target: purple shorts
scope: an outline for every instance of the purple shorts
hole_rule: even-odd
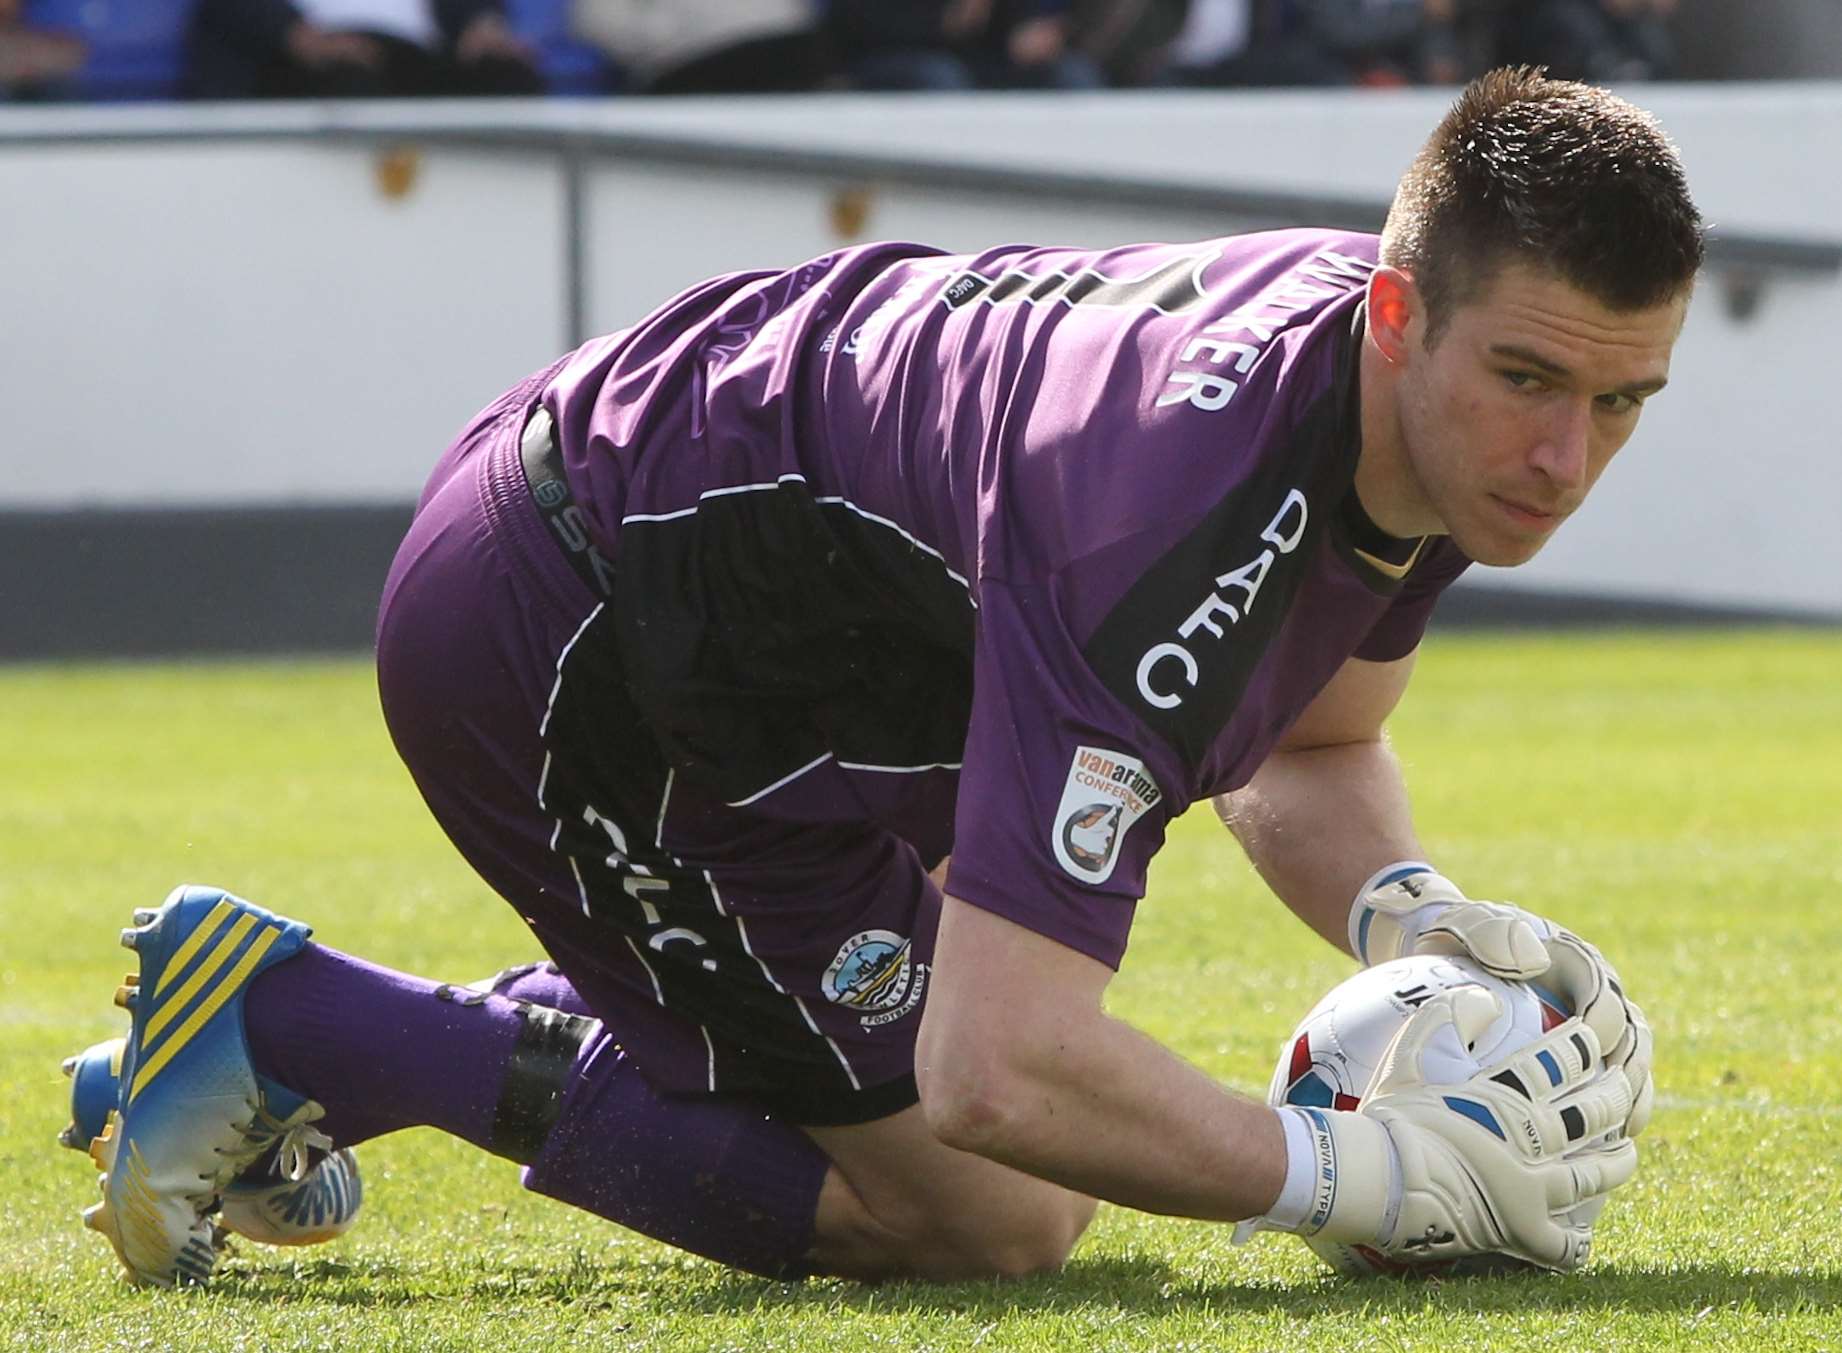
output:
[[[436,819],[474,869],[519,912],[550,956],[647,1076],[667,1092],[750,1095],[787,1120],[814,1125],[871,1121],[914,1103],[913,1053],[941,899],[913,845],[846,801],[818,814],[731,806],[682,783],[630,699],[606,604],[572,568],[533,499],[520,455],[520,438],[551,371],[521,384],[477,416],[436,466],[388,578],[378,625],[379,686],[393,740]],[[801,797],[826,793],[823,777],[811,777]]]

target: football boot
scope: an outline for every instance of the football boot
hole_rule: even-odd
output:
[[[129,1011],[133,1023],[118,1065],[115,1099],[87,1150],[101,1174],[102,1201],[83,1212],[84,1224],[106,1236],[132,1280],[165,1286],[206,1281],[217,1264],[223,1234],[214,1219],[226,1189],[253,1165],[271,1157],[282,1180],[296,1185],[308,1178],[315,1150],[331,1151],[332,1142],[310,1125],[323,1116],[322,1106],[258,1074],[251,1062],[243,1024],[243,998],[256,976],[301,951],[312,931],[218,889],[181,885],[158,908],[138,910],[121,943],[136,952],[140,968],[116,991],[116,1003]],[[72,1069],[74,1099],[91,1105],[98,1072],[80,1060]],[[318,1225],[304,1209],[305,1229]]]
[[[279,1155],[271,1151],[224,1187],[218,1221],[231,1233],[268,1245],[303,1245],[332,1240],[352,1227],[362,1201],[362,1178],[353,1152],[343,1149],[332,1152],[314,1151],[312,1166],[299,1182],[281,1177]],[[104,1129],[109,1111],[117,1106],[120,1071],[126,1039],[114,1038],[94,1045],[62,1062],[62,1069],[71,1082],[71,1121],[58,1136],[60,1144],[83,1152]]]

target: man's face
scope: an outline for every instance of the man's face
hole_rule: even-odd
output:
[[[1412,333],[1411,357],[1400,377],[1399,405],[1406,460],[1421,503],[1467,555],[1480,563],[1503,566],[1527,562],[1586,497],[1611,458],[1635,429],[1644,399],[1662,388],[1688,301],[1687,291],[1661,305],[1634,311],[1614,311],[1550,273],[1519,263],[1507,266],[1452,316],[1430,352]]]

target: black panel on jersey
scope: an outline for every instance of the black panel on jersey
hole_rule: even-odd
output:
[[[709,1040],[712,1084],[723,1093],[749,1093],[797,1123],[858,1122],[892,1113],[915,1101],[912,1077],[857,1090],[833,1047],[757,962],[707,874],[674,858],[662,814],[688,786],[735,803],[829,753],[844,761],[893,766],[958,762],[969,716],[974,612],[966,591],[936,558],[894,529],[837,502],[820,503],[796,480],[777,487],[710,497],[691,515],[625,525],[614,564],[613,598],[570,649],[544,731],[548,761],[539,805],[557,820],[554,845],[577,869],[588,944],[632,945],[659,1004],[702,1026]],[[749,831],[747,816],[736,814],[736,831]]]
[[[810,1026],[794,999],[776,987],[749,950],[736,921],[727,915],[708,876],[658,844],[671,773],[639,708],[632,702],[608,611],[604,611],[581,632],[570,650],[544,730],[548,759],[538,806],[557,820],[553,848],[571,860],[579,882],[585,945],[618,951],[624,942],[640,955],[659,1004],[704,1027],[711,1041],[712,1075],[717,1090],[755,1094],[778,1106],[830,1105],[831,1112],[875,1117],[889,1111],[884,1096],[902,1097],[898,1085],[867,1101],[857,1094],[831,1045]],[[653,943],[670,933],[696,936],[696,942]]]
[[[965,587],[948,575],[944,564],[891,526],[867,518],[845,503],[817,501],[803,482],[787,481],[777,487],[706,498],[693,515],[624,525],[616,565],[614,621],[630,693],[672,765],[726,802],[740,801],[830,752],[841,761],[897,767],[958,761],[970,712],[974,612]]]
[[[960,273],[940,294],[949,311],[977,301],[995,305],[1059,301],[1070,306],[1156,309],[1169,314],[1200,304],[1205,297],[1196,276],[1204,263],[1214,258],[1215,254],[1179,259],[1137,278],[1111,278],[1094,271],[1033,273],[1021,268],[1008,269],[993,279],[972,271]]]
[[[1357,363],[1362,332],[1360,311],[1349,334],[1341,335],[1332,384],[1298,419],[1288,447],[1267,455],[1258,470],[1213,508],[1188,535],[1144,572],[1119,600],[1084,645],[1084,657],[1109,690],[1195,767],[1231,716],[1263,654],[1282,625],[1313,552],[1337,515],[1325,508],[1339,503],[1352,482],[1360,434]],[[1289,553],[1276,551],[1250,606],[1230,626],[1217,616],[1227,634],[1219,639],[1204,629],[1182,641],[1179,629],[1218,587],[1217,579],[1247,565],[1269,547],[1261,538],[1294,490],[1304,493],[1309,505],[1303,537]],[[1141,661],[1157,644],[1184,642],[1196,660],[1200,675],[1194,687],[1180,687],[1181,703],[1162,709],[1144,697],[1137,678]],[[1230,604],[1245,600],[1242,590],[1221,589]]]

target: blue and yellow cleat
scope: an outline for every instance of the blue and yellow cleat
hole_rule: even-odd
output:
[[[324,1115],[321,1106],[255,1073],[242,1021],[243,997],[257,974],[300,951],[311,930],[212,887],[181,886],[157,909],[135,911],[135,928],[122,932],[122,944],[138,953],[140,968],[115,994],[133,1020],[120,1063],[116,1101],[87,1150],[102,1175],[102,1201],[84,1212],[84,1224],[106,1235],[133,1280],[166,1286],[208,1280],[219,1256],[218,1231],[212,1219],[225,1188],[253,1163],[274,1151],[291,1181],[305,1178],[312,1148],[330,1149],[332,1143],[309,1125]]]
[[[286,1246],[320,1243],[343,1235],[354,1223],[363,1198],[362,1181],[355,1155],[343,1148],[330,1154],[318,1153],[304,1177],[297,1181],[286,1179],[279,1153],[255,1163],[223,1188],[218,1222],[227,1230],[257,1243]],[[109,1112],[117,1107],[119,1081],[126,1039],[115,1038],[94,1045],[62,1062],[63,1071],[71,1080],[71,1122],[57,1137],[62,1145],[81,1151],[104,1131]]]
[[[257,1243],[281,1246],[318,1244],[339,1237],[353,1225],[362,1199],[362,1182],[354,1153],[347,1148],[319,1156],[298,1179],[291,1179],[286,1172],[285,1155],[278,1152],[267,1166],[241,1174],[222,1190],[220,1221],[226,1229]]]

